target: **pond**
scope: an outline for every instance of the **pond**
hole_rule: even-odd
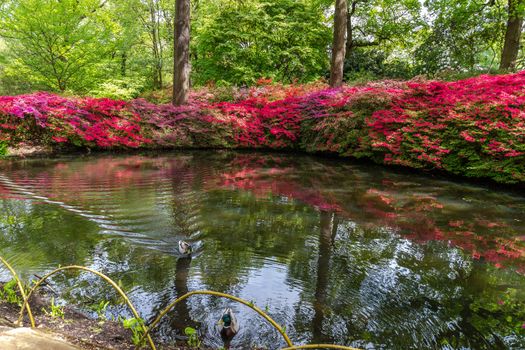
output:
[[[149,155],[104,155],[3,161],[0,168],[0,254],[13,263],[18,272],[28,280],[60,265],[77,264],[97,269],[120,282],[148,323],[171,301],[190,290],[206,289],[229,293],[257,304],[282,325],[295,343],[329,342],[370,349],[488,349],[525,348],[525,196],[518,193],[345,161],[289,154],[218,151],[196,151]],[[195,296],[180,305],[164,319],[154,336],[167,342],[176,338],[187,325],[199,329],[206,345],[220,347],[222,343],[215,328],[224,308],[232,307],[242,327],[231,345],[242,350],[256,345],[276,350],[285,344],[271,326],[247,307],[210,296]],[[63,299],[87,306],[106,299],[112,302],[106,314],[131,316],[110,287],[89,274],[74,272],[52,278]],[[192,259],[178,259],[177,244],[182,239],[193,243],[197,249]],[[0,274],[3,281],[10,279],[4,270]]]

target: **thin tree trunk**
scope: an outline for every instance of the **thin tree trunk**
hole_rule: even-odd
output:
[[[127,60],[127,56],[126,52],[122,52],[121,55],[121,76],[124,77],[126,76],[126,72],[127,66],[126,68]]]
[[[520,12],[520,8],[524,0],[508,0],[508,18],[503,48],[501,56],[500,67],[501,70],[514,70],[519,51],[520,45],[521,31],[523,23],[523,16]]]
[[[189,87],[189,77],[190,73],[189,56],[190,28],[190,0],[176,0],[175,22],[174,53],[173,98],[173,104],[177,106],[186,104],[188,99]]]
[[[161,74],[160,69],[160,60],[161,58],[159,54],[159,38],[157,28],[158,25],[157,20],[158,14],[156,10],[154,1],[150,1],[148,5],[149,5],[150,15],[150,33],[152,41],[152,50],[154,62],[153,63],[153,70],[152,74],[153,78],[153,89],[161,89],[162,85],[160,78]]]
[[[356,10],[356,8],[358,0],[353,0],[350,5],[349,12],[348,10],[347,17],[347,28],[346,47],[345,58],[346,60],[350,59],[351,54],[353,49],[353,33],[352,18]]]
[[[338,87],[342,85],[345,53],[345,41],[347,26],[347,17],[348,9],[346,0],[336,0],[334,19],[334,30],[331,61],[330,84],[331,87]]]
[[[156,34],[158,46],[158,50],[157,51],[159,56],[158,59],[158,74],[159,88],[162,89],[163,87],[163,47],[161,38],[160,25],[161,27],[160,18],[160,14],[161,10],[160,7],[160,3],[158,0],[156,3],[156,13],[157,13],[155,25],[156,30]]]

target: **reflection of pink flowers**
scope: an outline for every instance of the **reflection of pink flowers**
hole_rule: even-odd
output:
[[[463,225],[464,223],[463,221],[459,220],[455,221],[449,221],[448,225],[452,227],[459,227]]]
[[[57,142],[60,143],[66,142],[69,140],[65,137],[57,136],[53,136],[52,139]]]
[[[504,301],[502,300],[498,300],[498,302],[496,302],[500,305],[503,305],[504,303]]]
[[[525,276],[525,236],[518,237],[510,224],[503,221],[482,219],[463,215],[464,220],[441,221],[436,219],[442,218],[441,208],[449,210],[446,202],[442,202],[439,190],[431,195],[405,190],[402,183],[387,179],[369,184],[375,186],[368,188],[356,188],[351,202],[340,190],[328,189],[318,182],[331,177],[329,172],[319,172],[316,176],[304,178],[299,177],[296,168],[288,165],[288,159],[275,156],[261,157],[257,154],[238,154],[238,155],[215,171],[205,171],[206,177],[202,179],[207,189],[227,188],[238,189],[251,192],[258,198],[267,198],[271,196],[286,198],[286,202],[296,200],[312,206],[321,211],[337,212],[339,216],[347,218],[361,225],[385,226],[394,228],[405,238],[418,242],[437,240],[464,250],[466,256],[492,264],[498,268],[511,267]],[[112,159],[102,158],[83,164],[81,170],[68,163],[59,162],[43,176],[38,177],[38,187],[49,197],[54,197],[58,188],[74,188],[78,183],[87,182],[91,186],[105,186],[107,180],[119,187],[134,186],[146,178],[153,179],[167,175],[171,178],[193,178],[195,169],[183,161],[160,157],[152,159],[140,156]],[[57,199],[63,201],[79,199],[71,193],[59,192]],[[13,176],[19,181],[27,181],[31,176],[18,170]],[[0,197],[12,196],[9,189],[0,187]],[[135,169],[149,169],[145,173]],[[55,182],[60,180],[60,187]],[[63,198],[68,194],[71,198]]]

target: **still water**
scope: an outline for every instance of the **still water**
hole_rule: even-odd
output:
[[[398,173],[385,168],[314,157],[293,155],[201,151],[151,155],[102,155],[83,157],[3,161],[0,165],[0,251],[27,280],[61,265],[78,264],[97,269],[120,281],[147,322],[176,297],[191,290],[208,289],[233,294],[250,301],[265,310],[282,325],[295,343],[329,342],[370,349],[525,349],[525,195],[420,175]],[[279,335],[249,308],[209,296],[194,296],[166,317],[154,336],[167,342],[176,338],[187,325],[200,329],[205,344],[216,347],[222,345],[215,328],[224,307],[233,307],[242,328],[231,345],[240,350],[259,345],[273,350],[285,345]],[[52,279],[65,300],[88,306],[103,299],[113,301],[107,315],[131,315],[109,287],[93,276],[75,272]],[[182,238],[197,246],[193,259],[178,259],[177,242]],[[0,269],[0,280],[8,280],[6,272]]]

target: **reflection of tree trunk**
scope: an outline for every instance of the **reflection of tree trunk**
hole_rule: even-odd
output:
[[[191,258],[179,258],[176,264],[175,287],[177,294],[177,298],[187,293],[188,293],[188,278],[189,270],[191,263]],[[171,322],[172,328],[179,330],[183,333],[184,329],[189,326],[194,327],[196,323],[192,320],[189,314],[189,310],[187,302],[187,299],[182,301],[175,306],[175,313]]]
[[[191,188],[191,181],[193,178],[190,168],[183,168],[172,174],[172,212],[174,233],[186,240],[196,230],[192,225],[192,220],[195,214],[196,206]],[[177,298],[188,293],[188,280],[191,263],[191,258],[179,258],[176,263],[175,280],[175,287]],[[196,328],[198,324],[191,319],[186,299],[176,305],[171,323],[172,327],[183,333],[185,327],[191,327]]]
[[[325,316],[327,291],[329,279],[329,274],[331,251],[331,246],[334,234],[337,230],[337,221],[334,214],[329,212],[321,211],[320,214],[320,226],[319,249],[319,253],[317,271],[317,280],[316,284],[314,308],[313,329],[313,342],[329,342],[330,340],[328,336],[323,331],[323,323]]]
[[[335,240],[337,233],[339,222],[339,217],[334,214],[332,215],[331,232],[331,242],[330,242],[332,245]]]

